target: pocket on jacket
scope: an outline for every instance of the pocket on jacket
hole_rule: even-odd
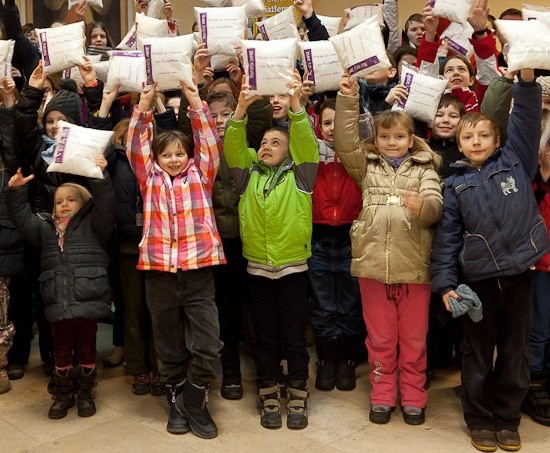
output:
[[[43,272],[42,272],[38,278],[39,285],[40,287],[40,291],[44,304],[53,304],[55,301],[55,270],[48,270]]]
[[[532,246],[534,250],[538,252],[545,249],[548,243],[548,237],[547,228],[544,222],[541,217],[540,221],[533,226],[530,231],[530,241]]]
[[[79,268],[75,269],[75,296],[76,300],[86,301],[87,300],[101,300],[107,297],[109,293],[109,279],[106,269],[98,267],[90,267],[88,268]]]
[[[21,235],[13,225],[10,225],[6,222],[2,222],[0,225],[0,249],[4,251],[16,250],[22,246],[22,242]]]
[[[486,240],[482,235],[476,234],[467,234],[464,237],[464,241],[462,249],[459,255],[459,260],[465,277],[475,276],[482,274],[489,274],[498,270],[500,270],[495,257]]]

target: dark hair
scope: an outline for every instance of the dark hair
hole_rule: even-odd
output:
[[[280,127],[272,127],[265,131],[262,137],[262,141],[264,136],[265,137],[266,134],[272,132],[279,132],[283,134],[286,137],[288,145],[290,141],[290,135],[288,130],[284,128]]]
[[[336,110],[335,105],[336,99],[334,98],[326,97],[325,99],[320,105],[318,109],[319,120],[322,122],[322,120],[323,112],[327,109],[329,109]]]
[[[423,23],[423,18],[422,14],[418,13],[415,13],[410,16],[409,17],[405,23],[404,27],[405,33],[409,31],[408,30],[412,22],[416,22]]]
[[[463,116],[458,124],[456,132],[456,143],[460,145],[460,134],[466,125],[467,126],[475,127],[479,123],[482,121],[488,121],[494,133],[496,141],[500,136],[500,130],[497,122],[487,115],[479,112],[472,112]]]
[[[306,31],[307,33],[307,27],[304,22],[300,22],[297,26],[298,31],[299,30],[302,29]]]
[[[213,102],[221,102],[227,104],[231,110],[236,110],[237,102],[233,96],[227,93],[223,92],[215,92],[210,94],[209,94],[206,101],[209,106]]]
[[[522,14],[520,10],[516,8],[509,8],[505,10],[500,14],[499,19],[501,19],[505,16],[507,15],[516,16],[522,17]]]
[[[451,106],[455,107],[458,111],[461,117],[465,115],[465,107],[463,103],[457,98],[451,94],[443,94],[438,105],[437,109],[446,107]]]
[[[395,61],[395,65],[396,69],[398,67],[401,60],[405,55],[411,55],[415,57],[416,58],[418,53],[417,49],[409,45],[405,45],[398,47],[394,52],[393,57]]]
[[[33,23],[27,23],[22,26],[22,30],[23,34],[29,33],[30,31],[35,30],[36,27],[35,26]]]
[[[470,77],[475,77],[475,72],[469,60],[461,55],[455,54],[446,58],[443,62],[440,67],[440,75],[443,75],[444,73],[445,68],[448,62],[454,59],[458,59],[462,61],[466,66],[468,70]]]
[[[239,95],[239,89],[235,83],[234,81],[229,78],[225,77],[222,77],[215,79],[210,86],[208,90],[209,93],[212,93],[214,88],[218,85],[224,83],[228,85],[231,91],[234,98],[234,99],[238,99]]]
[[[168,146],[174,143],[179,144],[185,151],[188,157],[192,159],[194,148],[192,139],[179,130],[161,131],[155,135],[152,142],[152,150],[154,158],[158,160],[159,154]]]
[[[102,22],[98,21],[95,21],[88,24],[87,23],[86,30],[86,48],[90,46],[91,44],[91,34],[94,28],[99,28],[101,29],[105,32],[107,41],[107,47],[109,47],[113,48],[113,42],[111,38],[110,34],[106,26]]]

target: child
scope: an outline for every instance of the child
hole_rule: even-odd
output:
[[[333,143],[335,104],[334,98],[327,98],[319,108],[320,126],[323,140],[318,140],[320,163],[313,193],[313,211],[312,256],[308,263],[308,276],[312,293],[311,304],[311,318],[317,353],[317,372],[315,387],[320,390],[333,390],[335,386],[340,390],[354,390],[355,384],[354,340],[363,334],[364,328],[361,317],[361,307],[359,301],[359,288],[356,280],[349,272],[351,261],[351,247],[349,232],[352,223],[357,217],[361,209],[361,193],[358,186],[348,174],[336,154]]]
[[[107,271],[109,259],[105,249],[114,226],[115,201],[113,189],[108,175],[104,173],[106,179],[89,179],[90,190],[76,183],[63,183],[54,193],[53,215],[34,215],[28,202],[27,184],[35,175],[24,177],[20,167],[9,182],[8,203],[14,223],[25,238],[41,248],[41,274],[39,278],[46,319],[51,322],[55,363],[54,379],[55,383],[54,401],[48,413],[48,418],[57,419],[65,417],[69,408],[75,405],[73,379],[76,383],[78,415],[82,417],[93,416],[96,411],[92,389],[95,385],[96,369],[96,342],[97,320],[109,314],[112,299]],[[97,165],[104,171],[108,163],[102,155],[97,158]],[[73,355],[78,360],[79,368],[73,371]]]
[[[513,86],[514,105],[508,127],[508,142],[501,149],[498,128],[493,120],[481,113],[469,114],[462,118],[457,129],[457,143],[465,159],[455,164],[455,174],[445,181],[443,218],[436,228],[432,254],[432,288],[441,295],[449,312],[449,297],[459,299],[455,291],[459,283],[466,283],[479,297],[483,305],[483,319],[476,324],[468,317],[463,318],[464,339],[462,345],[462,374],[464,419],[470,431],[472,444],[481,451],[496,451],[497,445],[506,450],[517,450],[522,446],[518,430],[521,406],[529,387],[528,341],[530,317],[532,265],[549,250],[545,225],[538,211],[531,184],[536,172],[541,122],[541,89],[534,81],[534,70],[523,69],[521,75],[522,81]],[[494,364],[495,347],[498,356]]]
[[[182,84],[182,89],[190,105],[188,111],[193,128],[194,146],[184,134],[174,130],[160,133],[153,138],[152,113],[150,107],[156,96],[156,89],[143,92],[131,118],[127,141],[127,155],[136,177],[143,202],[143,236],[137,268],[146,271],[146,298],[151,316],[160,377],[167,387],[167,396],[170,407],[167,430],[176,434],[191,430],[201,438],[213,438],[217,436],[217,428],[206,407],[208,388],[212,380],[216,377],[215,366],[222,344],[219,338],[218,314],[215,303],[213,280],[211,266],[226,263],[212,208],[212,188],[218,167],[221,144],[215,125],[206,105],[201,101],[196,86],[189,87]]]
[[[288,362],[288,407],[287,428],[300,429],[307,427],[307,402],[308,356],[304,334],[307,317],[307,260],[310,256],[311,226],[311,198],[319,157],[316,141],[306,113],[300,104],[301,80],[297,71],[290,85],[289,131],[275,127],[265,132],[258,152],[247,147],[246,138],[247,109],[259,96],[246,97],[248,86],[244,85],[235,111],[230,118],[225,137],[225,155],[241,197],[239,204],[240,232],[243,243],[243,255],[248,261],[250,293],[250,311],[256,336],[255,357],[262,426],[266,428],[278,428],[282,426],[278,382],[280,375],[281,349]]]
[[[349,173],[360,186],[363,193],[363,209],[351,228],[352,255],[351,274],[358,277],[365,321],[368,334],[366,342],[371,369],[370,380],[372,385],[370,419],[373,423],[388,423],[395,406],[399,387],[404,420],[409,424],[417,425],[424,423],[427,393],[424,388],[426,363],[426,336],[428,328],[428,307],[430,296],[429,254],[431,245],[431,225],[438,221],[442,210],[442,198],[437,168],[441,159],[423,141],[413,136],[413,119],[401,112],[382,112],[375,119],[375,137],[361,146],[358,131],[359,101],[357,83],[351,81],[349,73],[345,72],[340,83],[340,91],[337,96],[334,136],[334,144],[340,158]]]

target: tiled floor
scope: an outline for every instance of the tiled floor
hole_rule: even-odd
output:
[[[167,407],[165,397],[135,396],[130,391],[129,379],[121,366],[115,369],[100,369],[96,394],[97,414],[89,418],[79,418],[73,408],[63,420],[49,420],[47,414],[51,401],[46,391],[47,380],[43,375],[35,343],[29,367],[23,380],[13,382],[13,391],[0,396],[0,453],[25,451],[36,452],[94,452],[98,451],[119,452],[287,452],[383,452],[476,452],[470,445],[461,414],[461,406],[454,390],[458,384],[457,372],[440,372],[432,384],[426,424],[417,427],[405,425],[399,412],[394,413],[391,423],[382,426],[371,424],[367,418],[368,368],[365,364],[358,368],[358,386],[354,392],[319,392],[312,389],[309,405],[309,427],[302,431],[291,431],[285,428],[273,431],[265,430],[260,426],[253,381],[253,366],[250,358],[245,356],[244,367],[245,398],[240,401],[229,401],[221,399],[217,383],[210,393],[209,408],[219,428],[219,437],[213,440],[202,440],[190,433],[179,436],[168,434],[165,430]],[[520,430],[523,440],[523,452],[550,452],[550,428],[536,424],[528,418],[524,418]],[[98,343],[99,356],[105,356],[110,350],[109,326],[101,325]]]

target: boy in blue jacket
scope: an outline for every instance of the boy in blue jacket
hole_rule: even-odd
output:
[[[473,446],[482,451],[495,451],[498,444],[503,450],[516,451],[522,447],[518,430],[521,406],[529,387],[528,342],[530,319],[532,265],[549,250],[545,225],[538,211],[531,184],[536,174],[541,118],[541,88],[534,80],[534,70],[522,69],[520,81],[513,86],[514,105],[508,127],[508,142],[500,149],[499,129],[495,122],[484,114],[472,113],[462,117],[457,130],[457,144],[466,158],[453,164],[455,174],[445,180],[443,217],[436,229],[432,252],[432,285],[434,292],[441,294],[446,307],[450,312],[449,297],[460,299],[455,291],[459,283],[466,283],[482,299],[483,319],[475,324],[467,315],[463,320],[464,331],[462,373],[464,418],[469,429]],[[495,347],[498,356],[493,365]]]

